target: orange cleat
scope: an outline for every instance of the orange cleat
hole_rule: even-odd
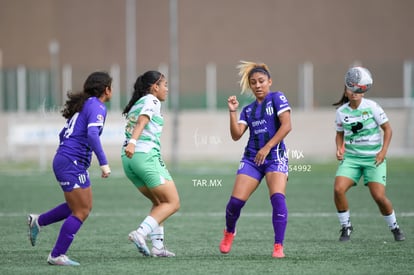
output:
[[[224,254],[226,254],[230,252],[232,245],[233,240],[236,233],[226,232],[228,231],[224,230],[224,234],[223,238],[220,243],[220,252]]]
[[[273,258],[284,258],[285,256],[284,252],[283,251],[283,245],[281,244],[274,244],[274,249],[272,255]]]

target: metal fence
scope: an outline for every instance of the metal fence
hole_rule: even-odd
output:
[[[84,80],[90,72],[84,68],[74,68],[70,65],[65,65],[55,70],[40,69],[21,66],[14,68],[6,68],[0,69],[0,111],[7,112],[35,112],[39,110],[53,110],[60,109],[63,105],[68,91],[81,89]],[[301,64],[269,64],[273,80],[273,89],[285,92],[292,106],[305,110],[328,107],[340,98],[343,88],[343,76],[348,67],[353,64],[314,64],[308,62]],[[179,95],[179,110],[196,109],[203,109],[214,110],[226,108],[226,98],[230,95],[239,94],[238,77],[235,64],[218,66],[212,62],[204,66],[196,67],[180,68]],[[404,107],[411,106],[414,95],[414,62],[409,61],[403,63],[371,64],[362,64],[370,69],[374,78],[374,85],[368,96],[372,98],[376,98],[386,107]],[[132,87],[125,87],[124,74],[117,63],[106,69],[113,76],[113,97],[108,106],[109,110],[119,111],[127,102]],[[168,76],[168,64],[159,64],[159,70]],[[248,95],[239,97],[242,104],[248,103],[251,99]],[[171,107],[167,99],[166,108]]]
[[[24,145],[25,152],[20,158],[27,159],[38,159],[39,165],[44,170],[55,149],[57,133],[62,125],[62,117],[58,114],[66,98],[67,91],[81,89],[84,80],[91,71],[84,68],[74,68],[69,65],[65,65],[55,73],[51,70],[28,68],[22,66],[0,70],[0,125],[5,129],[4,135],[0,135],[0,141],[7,145],[0,150],[0,159],[18,160],[17,148]],[[174,164],[178,155],[183,159],[216,157],[224,155],[231,156],[238,156],[237,150],[233,150],[233,144],[224,143],[227,123],[223,123],[227,118],[227,97],[233,94],[239,94],[238,76],[235,65],[220,66],[211,63],[203,67],[180,69],[180,90],[179,97],[180,125],[168,128],[164,138],[173,141],[164,146],[167,155]],[[319,65],[305,63],[300,65],[288,64],[269,64],[273,81],[272,90],[281,90],[287,95],[294,111],[296,134],[290,137],[290,145],[305,151],[307,156],[325,157],[330,151],[319,137],[329,136],[333,120],[332,115],[334,108],[331,104],[340,98],[343,92],[343,76],[349,65]],[[406,61],[402,64],[363,64],[372,71],[374,78],[374,85],[368,96],[375,99],[385,108],[392,108],[389,113],[393,118],[393,153],[397,155],[412,155],[414,146],[413,62]],[[104,132],[104,142],[112,157],[118,156],[123,126],[121,110],[127,101],[130,90],[122,86],[124,73],[116,63],[107,69],[113,77],[113,97],[107,107],[112,113]],[[171,120],[175,113],[168,99],[163,107]],[[250,95],[238,96],[242,107],[253,100]],[[158,69],[168,77],[168,66],[162,63]],[[306,147],[303,142],[304,137],[312,142],[310,147]],[[199,136],[203,136],[205,144],[199,145]]]

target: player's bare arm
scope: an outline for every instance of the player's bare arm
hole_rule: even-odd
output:
[[[137,122],[135,126],[132,134],[130,140],[134,140],[135,142],[129,142],[125,149],[125,153],[128,158],[132,158],[133,154],[134,154],[135,150],[136,140],[138,139],[142,132],[144,128],[148,123],[149,121],[149,117],[146,115],[140,115]]]

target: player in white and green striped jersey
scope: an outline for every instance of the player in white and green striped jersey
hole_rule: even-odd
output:
[[[152,94],[148,94],[140,98],[131,108],[127,115],[127,120],[125,129],[125,133],[126,141],[130,140],[137,121],[140,115],[147,115],[150,119],[148,123],[144,128],[142,132],[137,141],[135,148],[135,152],[142,152],[147,153],[153,149],[159,152],[161,146],[160,141],[164,120],[161,114],[161,103],[159,99]]]
[[[397,222],[395,212],[391,201],[387,198],[385,189],[386,185],[386,155],[391,140],[392,130],[387,116],[383,109],[374,101],[364,98],[365,92],[370,88],[350,81],[349,77],[356,82],[360,79],[357,73],[358,71],[351,68],[346,75],[344,92],[340,101],[334,104],[334,106],[339,106],[336,112],[336,157],[340,162],[336,173],[334,189],[334,200],[337,210],[338,219],[341,225],[341,230],[340,241],[348,241],[353,230],[353,227],[350,220],[350,212],[346,192],[353,186],[357,184],[363,176],[365,186],[369,188],[372,197],[378,206],[380,211],[388,225],[396,241],[403,241],[405,237]],[[366,88],[364,89],[355,89],[349,85],[353,85]]]
[[[345,155],[351,155],[372,157],[377,155],[382,150],[382,135],[381,130],[378,126],[388,122],[387,116],[381,107],[375,102],[368,99],[362,98],[358,108],[354,109],[347,104],[345,104],[338,108],[336,114],[336,119],[337,125],[336,130],[344,134]]]
[[[128,178],[143,195],[151,201],[152,206],[147,217],[139,224],[137,229],[130,232],[129,240],[135,244],[139,252],[146,256],[169,257],[175,256],[175,254],[167,250],[164,244],[164,229],[163,222],[178,210],[180,205],[179,196],[175,184],[162,159],[160,151],[161,146],[160,141],[164,120],[161,114],[161,102],[166,99],[168,92],[167,80],[164,75],[157,71],[148,71],[138,77],[134,86],[134,92],[123,112],[126,118],[125,140],[121,155],[124,172]],[[151,252],[146,244],[146,239],[149,235],[152,241],[152,247]]]

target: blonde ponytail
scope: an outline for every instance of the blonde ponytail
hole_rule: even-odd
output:
[[[239,76],[241,77],[240,81],[241,93],[242,94],[249,90],[251,90],[250,85],[249,79],[252,73],[257,72],[261,72],[266,74],[269,78],[270,80],[270,71],[267,65],[263,63],[258,64],[258,63],[246,61],[240,61],[240,63],[237,67],[238,70],[239,68]]]

